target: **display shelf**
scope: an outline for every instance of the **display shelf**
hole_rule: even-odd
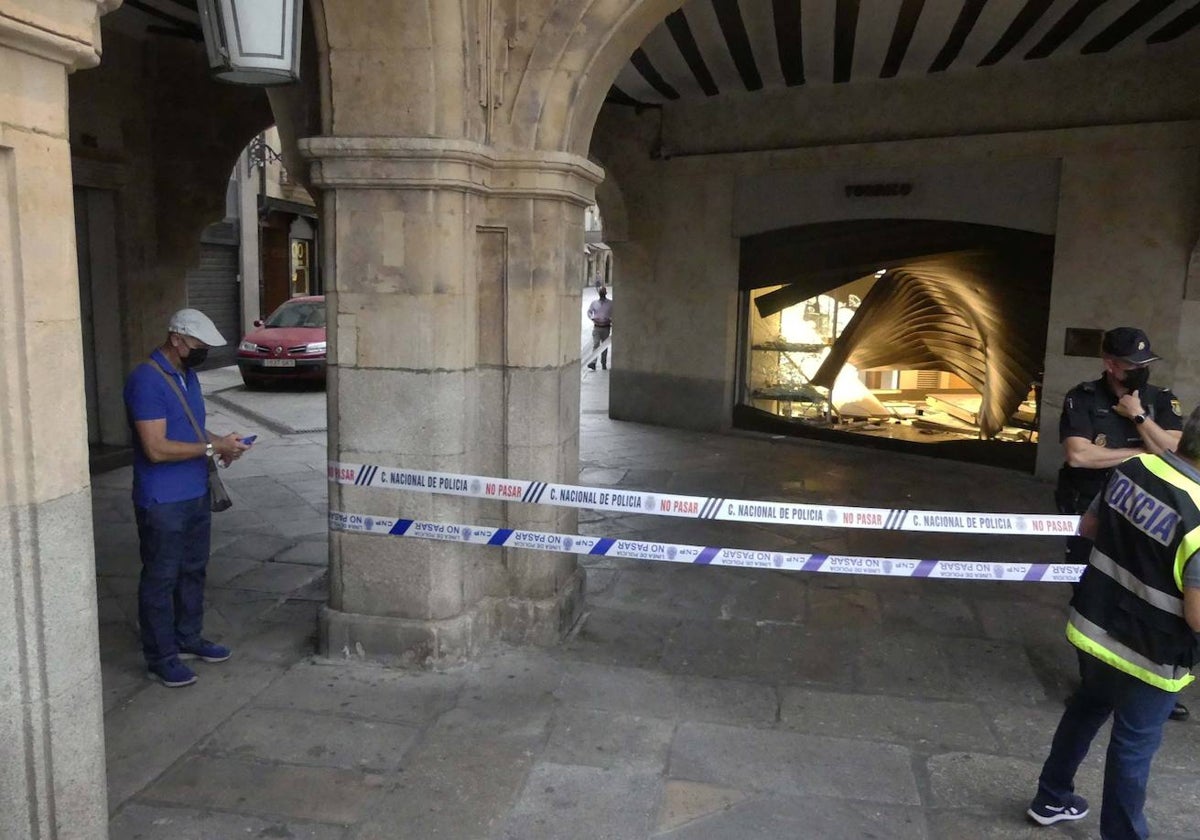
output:
[[[826,345],[822,344],[807,344],[778,341],[774,341],[751,345],[751,350],[756,351],[791,352],[820,353],[826,349]]]

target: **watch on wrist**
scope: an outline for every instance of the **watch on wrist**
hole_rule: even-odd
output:
[[[1145,423],[1147,418],[1146,413],[1138,413],[1133,419],[1136,424],[1140,425]]]
[[[210,441],[205,446],[205,456],[209,458],[213,457],[215,453],[214,445]]]

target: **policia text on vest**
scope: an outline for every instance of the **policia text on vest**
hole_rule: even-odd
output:
[[[1094,515],[1096,522],[1092,554],[1073,601],[1066,635],[1077,648],[1128,674],[1168,692],[1177,692],[1195,679],[1190,670],[1196,663],[1199,650],[1197,636],[1185,619],[1183,591],[1185,582],[1200,588],[1200,566],[1190,563],[1200,549],[1200,470],[1172,452],[1157,456],[1146,455],[1132,459],[1114,470]]]

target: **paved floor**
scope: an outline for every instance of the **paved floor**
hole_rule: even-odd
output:
[[[323,394],[250,394],[239,389],[235,372],[205,373],[214,430],[257,431],[261,442],[225,475],[236,507],[215,518],[207,632],[236,648],[232,661],[201,667],[197,685],[172,691],[145,680],[134,635],[137,550],[128,502],[129,470],[97,476],[94,488],[111,821],[113,840],[223,840],[236,837],[371,840],[386,838],[712,840],[1096,837],[1097,815],[1064,829],[1033,829],[1021,818],[1070,681],[1073,657],[1061,634],[1067,589],[1059,585],[820,576],[597,559],[588,563],[587,614],[564,644],[549,650],[498,649],[473,664],[436,673],[393,670],[314,657],[315,611],[326,595]],[[581,478],[586,484],[752,498],[1023,512],[1048,510],[1049,487],[1017,472],[761,437],[708,435],[614,422],[605,417],[607,373],[583,373]],[[1057,540],[946,537],[774,527],[584,512],[579,529],[589,533],[770,549],[789,547],[915,557],[1055,559]],[[1153,776],[1150,817],[1158,839],[1200,838],[1200,723],[1170,724]],[[1079,788],[1098,807],[1103,744],[1081,773]]]

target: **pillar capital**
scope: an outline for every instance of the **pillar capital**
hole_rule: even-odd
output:
[[[93,0],[92,4],[79,4],[87,11],[71,19],[43,10],[42,5],[17,3],[15,8],[0,8],[0,47],[6,47],[65,65],[69,71],[94,67],[99,64],[101,47],[98,21],[99,17],[119,7],[122,0]]]
[[[594,202],[594,187],[603,180],[603,169],[583,157],[566,152],[498,149],[466,140],[433,138],[341,137],[312,137],[300,142],[301,153],[311,162],[311,182],[320,189],[450,189],[489,197],[555,199],[586,207]]]

